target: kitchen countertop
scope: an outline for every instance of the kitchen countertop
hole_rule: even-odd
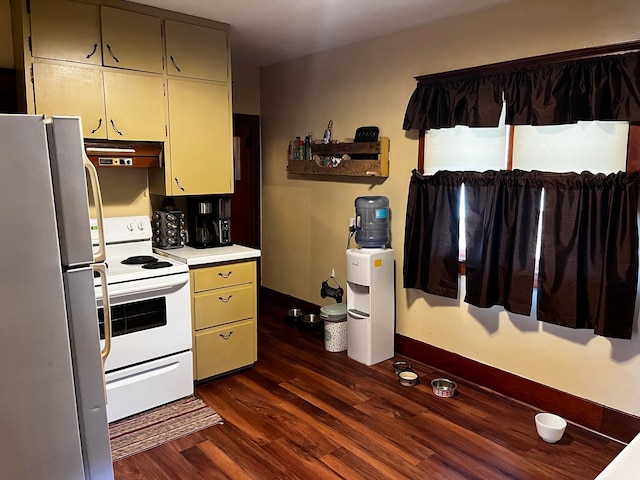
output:
[[[257,249],[235,244],[234,245],[200,249],[187,246],[180,248],[164,250],[155,248],[153,249],[156,254],[167,257],[176,261],[184,263],[190,266],[195,266],[250,259],[261,257],[261,251]]]

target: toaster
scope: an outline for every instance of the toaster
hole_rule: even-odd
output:
[[[184,247],[186,234],[184,215],[180,210],[159,210],[154,213],[152,222],[153,232],[153,246],[162,249],[168,249]]]

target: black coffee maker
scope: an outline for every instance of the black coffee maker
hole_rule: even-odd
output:
[[[195,248],[207,248],[227,245],[231,245],[230,230],[230,198],[210,196],[204,197],[189,197],[187,202],[188,240],[187,244]]]

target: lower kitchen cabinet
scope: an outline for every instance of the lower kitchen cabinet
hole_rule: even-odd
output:
[[[257,323],[256,260],[229,262],[215,265],[190,268],[194,361],[194,380],[199,381],[221,375],[239,369],[253,365],[257,359]]]
[[[195,335],[196,365],[197,380],[220,375],[253,364],[256,360],[256,323],[254,318],[248,320],[236,322],[212,328],[199,332]]]

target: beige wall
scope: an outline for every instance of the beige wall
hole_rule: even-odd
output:
[[[260,115],[260,72],[259,67],[243,64],[232,63],[232,93],[233,113],[243,114]],[[231,45],[231,54],[233,59],[233,45]]]
[[[541,323],[532,318],[507,314],[500,308],[484,309],[402,288],[403,235],[409,177],[416,164],[416,133],[401,130],[405,108],[415,85],[413,76],[591,46],[638,40],[640,4],[637,0],[543,0],[533,1],[514,0],[500,7],[268,67],[261,70],[261,106],[263,145],[263,253],[262,284],[267,287],[317,304],[331,303],[319,295],[320,285],[334,267],[338,281],[345,286],[345,251],[349,218],[354,215],[354,198],[364,195],[385,195],[390,198],[392,243],[396,261],[396,332],[625,412],[640,415],[640,340],[636,332],[631,341],[608,339],[591,334]],[[318,138],[331,118],[335,139],[352,138],[357,126],[378,125],[382,134],[391,138],[390,173],[386,181],[373,182],[365,179],[326,177],[287,177],[286,169],[288,140],[312,130]]]
[[[13,47],[11,31],[10,0],[0,0],[0,68],[14,68],[13,55]]]

